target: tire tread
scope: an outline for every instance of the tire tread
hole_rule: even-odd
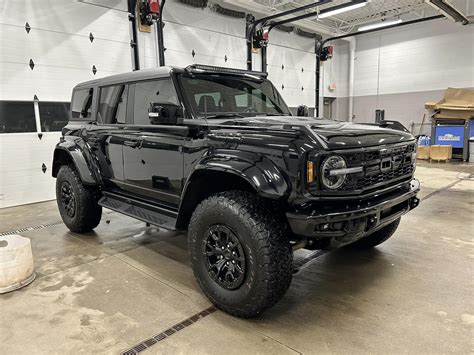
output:
[[[84,186],[75,168],[69,165],[63,165],[59,170],[57,177],[56,192],[58,207],[64,222],[69,229],[73,232],[80,233],[84,233],[92,231],[100,222],[102,214],[102,207],[98,204],[99,192],[96,188]],[[59,195],[60,193],[60,185],[63,180],[67,180],[73,187],[76,199],[76,207],[77,209],[74,218],[70,218],[63,213]]]
[[[262,255],[263,262],[258,265],[262,274],[258,288],[253,297],[239,307],[230,307],[216,300],[211,293],[207,291],[197,276],[199,283],[204,292],[215,306],[232,315],[244,318],[254,317],[277,303],[283,296],[289,287],[291,282],[293,270],[292,263],[293,256],[291,247],[287,237],[287,226],[276,217],[274,209],[268,207],[263,200],[248,192],[234,190],[219,193],[208,198],[200,203],[191,217],[189,228],[189,244],[193,242],[194,230],[198,220],[207,209],[216,206],[220,208],[235,208],[242,223],[247,224],[257,242],[258,247],[257,254]]]

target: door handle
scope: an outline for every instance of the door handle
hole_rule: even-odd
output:
[[[124,140],[124,145],[130,147],[135,148],[139,146],[140,146],[140,142],[138,141],[134,141],[126,140],[125,142]]]

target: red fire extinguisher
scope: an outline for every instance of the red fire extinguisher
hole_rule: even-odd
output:
[[[149,9],[151,13],[158,14],[159,12],[160,7],[159,0],[149,0]]]

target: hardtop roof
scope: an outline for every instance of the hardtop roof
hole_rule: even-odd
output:
[[[182,69],[169,66],[160,67],[138,70],[109,76],[95,79],[80,83],[73,88],[75,89],[92,87],[97,85],[104,86],[128,82],[138,81],[152,79],[161,78],[170,76],[171,70],[176,69]]]
[[[267,78],[268,73],[241,69],[214,66],[208,65],[192,64],[185,68],[170,66],[151,68],[124,73],[100,78],[84,82],[79,84],[74,87],[74,90],[88,88],[96,86],[105,86],[125,83],[146,80],[169,77],[172,70],[173,71],[188,71],[194,73],[206,73],[213,74],[218,73],[224,75],[251,76],[255,77],[256,76],[263,78]]]

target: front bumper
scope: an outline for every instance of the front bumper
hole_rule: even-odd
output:
[[[323,238],[334,238],[333,244],[338,246],[350,243],[372,233],[397,219],[412,209],[418,206],[419,200],[416,196],[420,188],[419,180],[414,179],[403,189],[398,189],[389,193],[373,197],[367,200],[359,200],[352,204],[346,201],[332,202],[318,201],[311,205],[311,210],[306,209],[305,212],[287,212],[286,215],[293,234],[304,237]]]

